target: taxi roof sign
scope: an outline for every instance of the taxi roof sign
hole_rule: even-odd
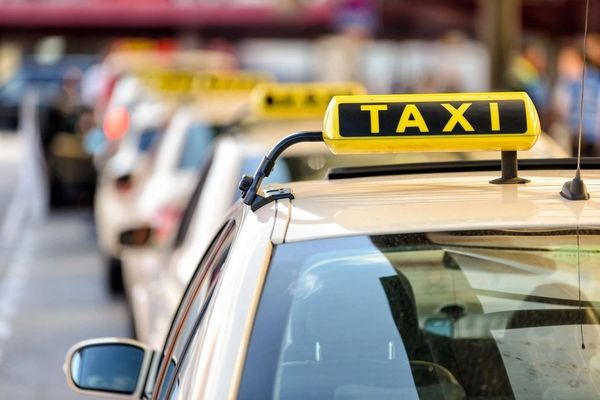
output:
[[[525,92],[505,92],[501,93],[471,93],[447,94],[335,96],[330,102],[324,120],[323,139],[333,153],[386,153],[420,151],[509,151],[528,150],[535,144],[541,131],[538,114],[532,101]]]
[[[266,190],[263,195],[258,193],[262,180],[270,174],[277,159],[285,149],[299,142],[324,142],[333,153],[392,153],[416,151],[483,151],[496,150],[501,151],[501,176],[489,182],[495,184],[524,184],[530,181],[518,176],[517,150],[529,150],[536,142],[541,132],[539,119],[534,104],[525,92],[494,93],[432,94],[424,95],[374,95],[334,96],[325,113],[323,132],[297,132],[281,139],[264,158],[253,176],[244,175],[239,185],[244,203],[254,211],[274,200],[293,197],[291,191],[285,188]]]
[[[162,93],[178,93],[197,94],[205,92],[249,92],[256,86],[261,83],[273,81],[272,76],[266,73],[243,71],[203,71],[199,72],[187,70],[147,70],[138,74],[149,87]]]
[[[274,80],[271,74],[261,72],[243,71],[215,71],[213,72],[200,72],[195,75],[192,84],[191,91],[251,91],[258,85],[267,82],[271,82]]]
[[[252,114],[266,119],[287,118],[322,118],[333,96],[348,95],[363,95],[368,93],[362,84],[355,82],[311,82],[309,83],[267,83],[258,85],[252,92]]]

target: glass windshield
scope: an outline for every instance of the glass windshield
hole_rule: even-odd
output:
[[[255,322],[240,391],[240,398],[319,399],[586,399],[600,397],[600,332],[598,313],[600,294],[596,264],[600,258],[600,230],[581,230],[579,255],[576,231],[547,230],[543,231],[478,231],[353,237],[283,244],[276,247]]]
[[[210,149],[210,145],[215,135],[213,128],[205,124],[193,124],[187,130],[184,143],[180,155],[178,165],[178,169],[187,169],[198,170],[202,165]]]
[[[148,128],[142,131],[139,137],[138,150],[142,153],[146,153],[150,151],[154,146],[157,142],[160,136],[160,130],[157,128],[151,127],[153,128]]]

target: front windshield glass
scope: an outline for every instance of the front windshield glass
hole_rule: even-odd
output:
[[[191,125],[187,130],[184,142],[179,155],[178,168],[182,170],[198,170],[202,165],[206,157],[210,150],[210,144],[214,138],[215,132],[214,128],[205,124],[197,123]]]
[[[600,329],[598,316],[600,293],[596,264],[600,256],[600,230],[581,230],[579,256],[577,250],[577,232],[568,230],[520,231],[493,230],[418,234],[398,234],[342,238],[283,244],[276,247],[253,330],[240,391],[240,398],[308,399],[588,399],[600,397]]]
[[[138,149],[140,153],[146,153],[153,149],[154,146],[157,142],[160,136],[160,130],[154,126],[149,128],[145,129],[141,132],[139,136]]]

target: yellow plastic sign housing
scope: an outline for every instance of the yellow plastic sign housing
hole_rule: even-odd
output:
[[[270,74],[258,72],[252,72],[248,71],[240,72],[218,71],[220,72],[200,72],[195,75],[193,80],[191,89],[193,92],[198,91],[251,91],[258,85],[267,82],[272,82],[273,78]]]
[[[147,71],[138,74],[146,84],[153,89],[163,93],[184,93],[193,94],[205,92],[248,92],[252,90],[259,84],[266,82],[271,82],[273,79],[271,75],[264,73],[257,72],[219,71],[204,71],[200,72],[181,70],[159,70],[155,71]]]
[[[518,151],[530,149],[536,142],[541,131],[538,114],[533,103],[525,92],[505,92],[501,93],[467,93],[445,94],[336,96],[330,101],[324,120],[323,138],[334,154],[349,153],[447,152],[462,151]]]
[[[251,96],[252,114],[265,119],[292,118],[322,118],[333,96],[350,95],[363,95],[368,93],[362,84],[354,82],[312,82],[310,83],[267,83],[259,85],[254,89]]]

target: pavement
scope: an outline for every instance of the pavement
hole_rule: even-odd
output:
[[[0,134],[0,227],[4,228],[0,232],[0,399],[45,399],[50,400],[87,399],[91,397],[78,395],[68,388],[61,368],[67,351],[77,341],[97,337],[109,336],[130,337],[131,333],[127,309],[122,299],[112,297],[105,286],[103,262],[97,250],[91,210],[77,210],[31,216],[32,210],[26,203],[37,194],[30,191],[20,198],[16,197],[23,179],[22,171],[24,147],[18,136],[13,134]],[[1,235],[9,230],[11,235]],[[10,230],[5,229],[8,221]],[[15,214],[22,215],[17,220]]]
[[[14,191],[17,185],[18,171],[21,149],[21,141],[15,133],[0,132],[0,221],[3,221],[7,209]]]

